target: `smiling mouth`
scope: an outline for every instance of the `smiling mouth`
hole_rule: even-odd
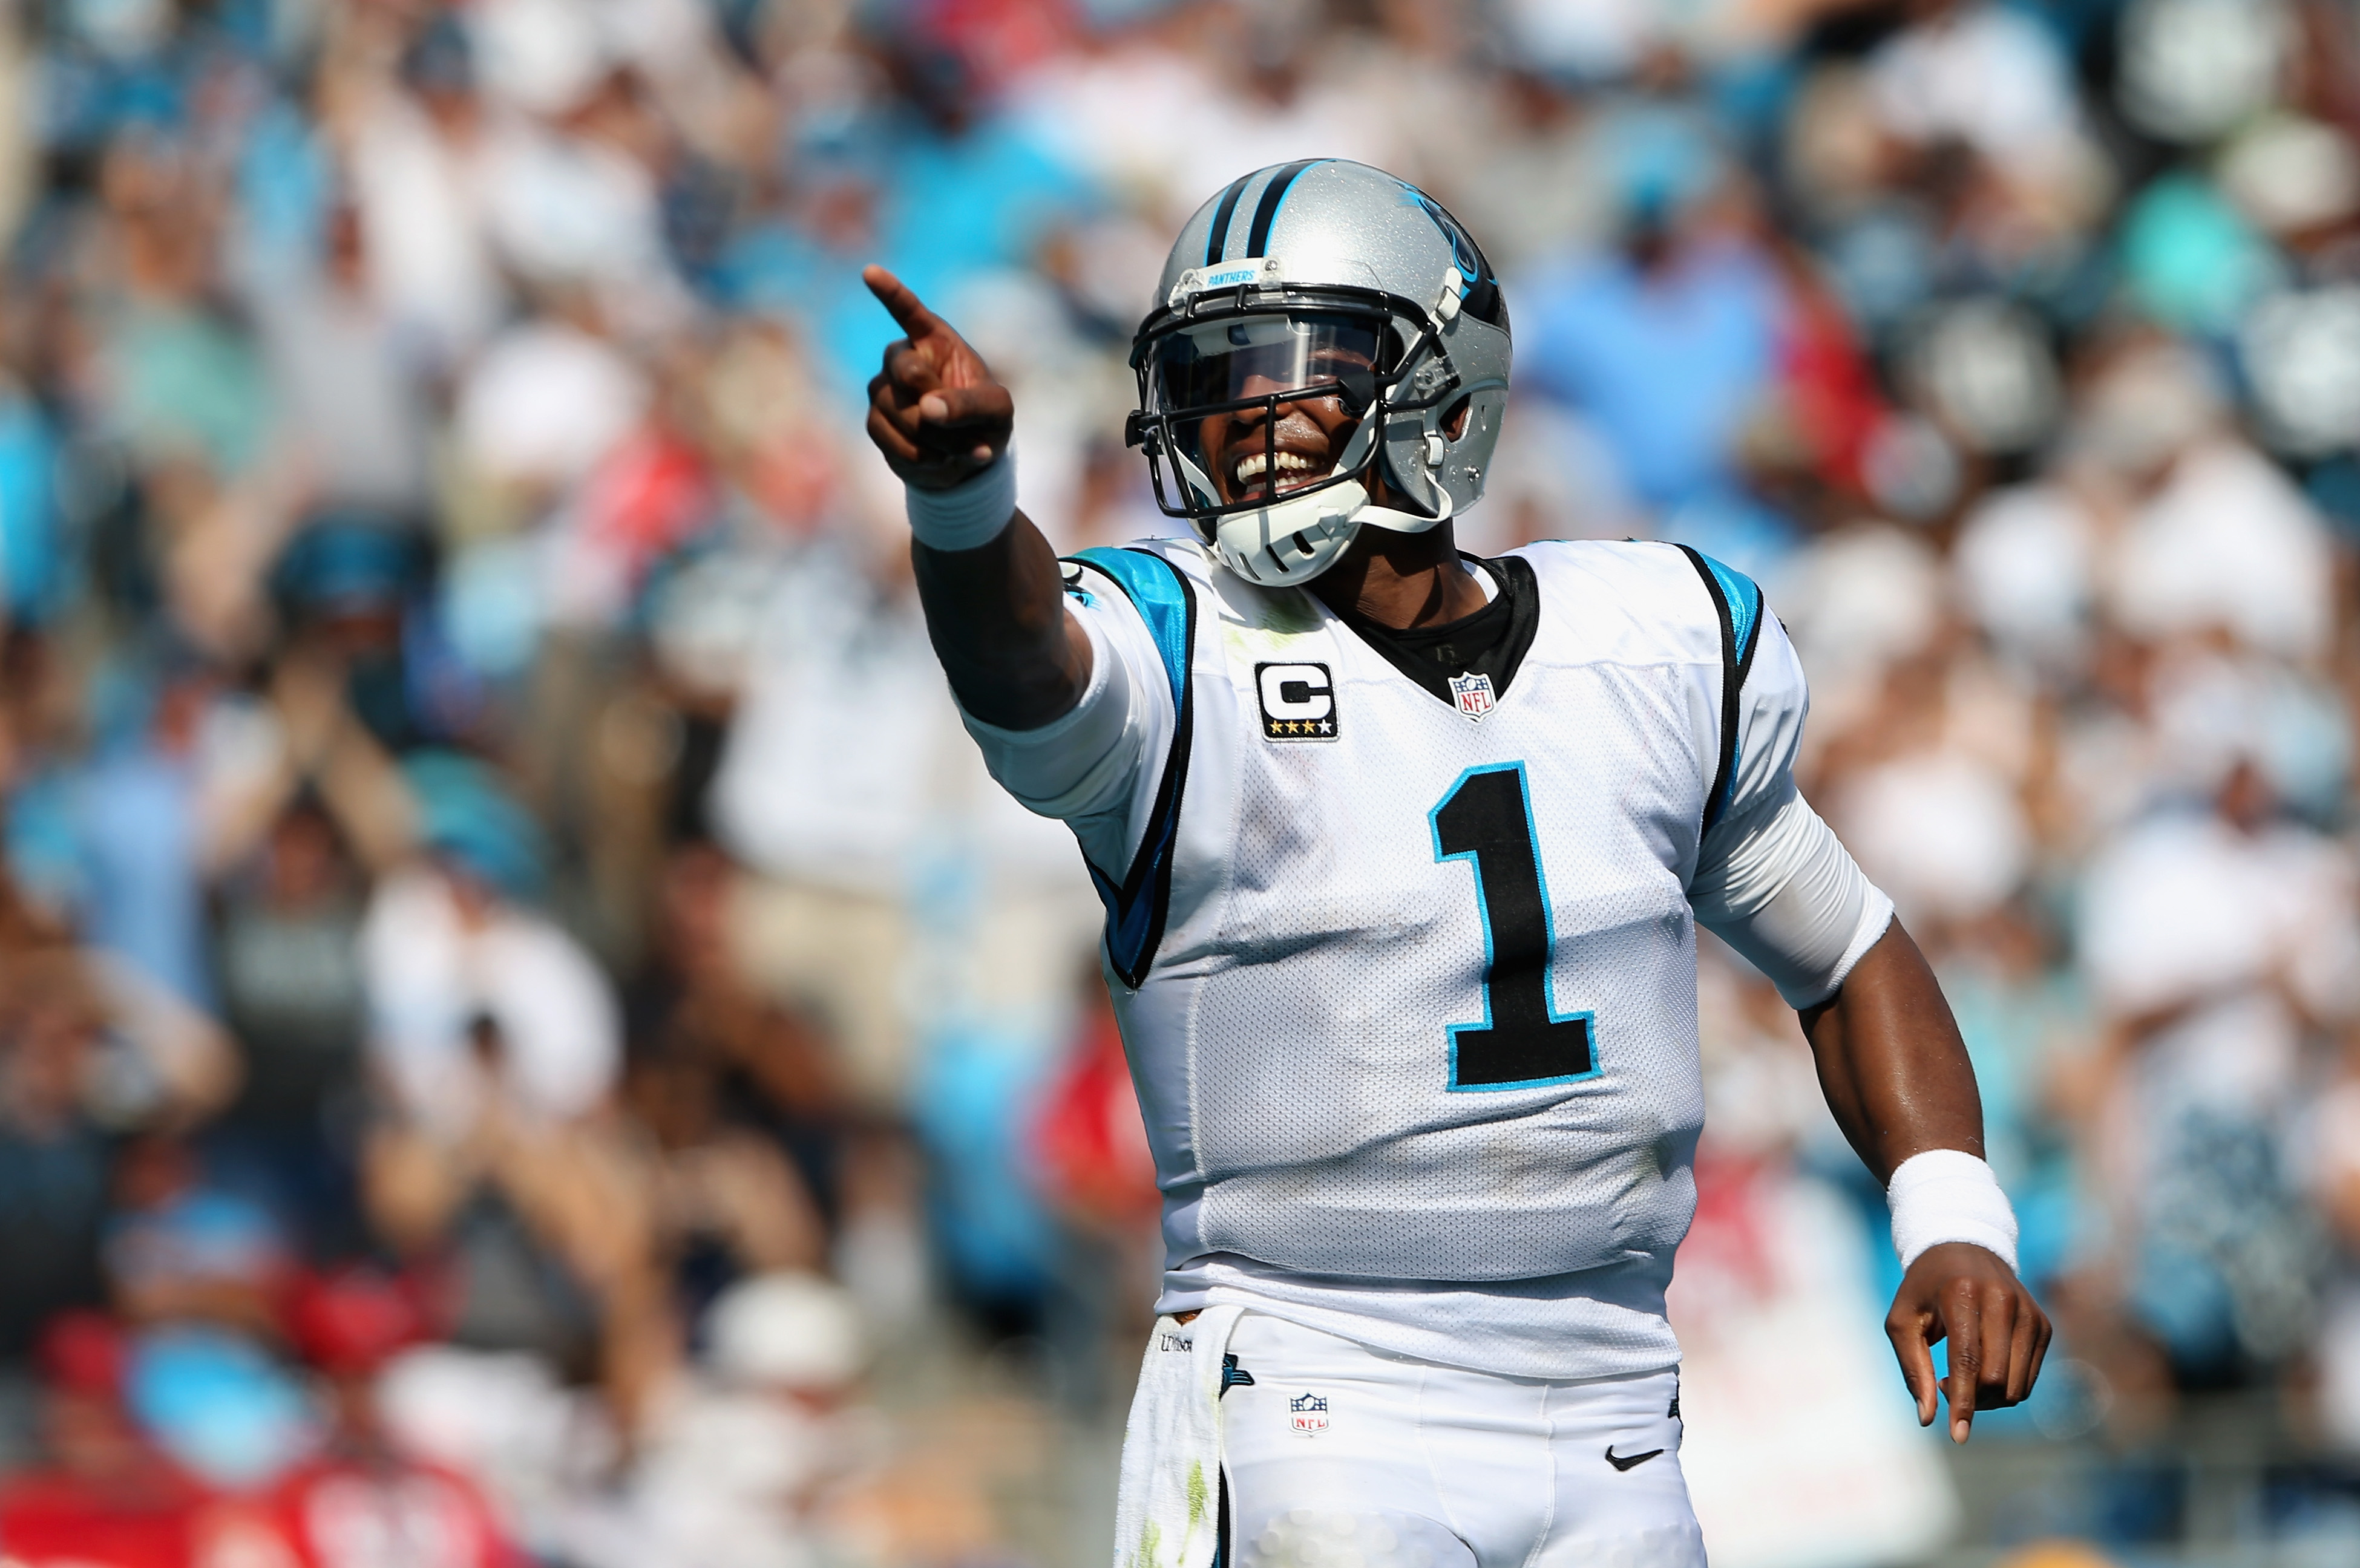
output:
[[[1259,446],[1236,459],[1231,470],[1232,486],[1239,499],[1264,497],[1297,489],[1326,474],[1328,465],[1283,448],[1272,452]],[[1272,484],[1273,461],[1275,467],[1275,492]]]

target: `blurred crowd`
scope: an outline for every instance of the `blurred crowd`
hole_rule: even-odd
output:
[[[864,384],[893,327],[858,280],[881,260],[963,329],[1016,391],[1024,508],[1065,550],[1170,531],[1122,440],[1129,339],[1180,221],[1238,172],[1291,157],[1357,158],[1421,183],[1480,236],[1507,287],[1517,386],[1471,550],[1560,537],[1680,539],[1757,576],[1814,681],[1804,788],[1894,898],[1944,979],[1979,1069],[1994,1162],[2062,1334],[2049,1394],[1983,1433],[2143,1443],[2207,1390],[2267,1390],[2310,1452],[2360,1451],[2360,917],[2351,778],[2360,671],[2360,8],[2306,0],[9,0],[0,39],[0,1553],[135,1568],[1031,1563],[964,1473],[1013,1429],[895,1424],[887,1391],[942,1345],[1011,1344],[1043,1399],[1086,1414],[1119,1408],[1157,1265],[1144,1149],[1093,957],[1098,909],[1068,838],[998,794],[959,729],[912,598],[898,488],[859,435]],[[1881,1311],[1882,1200],[1826,1120],[1790,1013],[1724,949],[1707,951],[1702,987],[1710,1108],[1681,1326],[1704,1347],[1775,1267],[1761,1193],[1818,1182]],[[2172,1527],[2121,1509],[2049,1523],[2135,1544]]]

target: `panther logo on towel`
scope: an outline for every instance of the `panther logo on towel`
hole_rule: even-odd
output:
[[[1293,1431],[1301,1435],[1315,1436],[1329,1427],[1328,1406],[1325,1398],[1306,1391],[1289,1401]]]

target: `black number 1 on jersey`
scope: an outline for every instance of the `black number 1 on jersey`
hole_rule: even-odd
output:
[[[1470,860],[1486,934],[1485,1016],[1482,1021],[1449,1026],[1449,1089],[1480,1091],[1529,1087],[1587,1077],[1595,1070],[1590,1012],[1559,1015],[1553,1006],[1549,976],[1553,934],[1523,764],[1510,763],[1469,770],[1430,812],[1437,861]]]

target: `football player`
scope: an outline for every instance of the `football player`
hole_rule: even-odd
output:
[[[1011,395],[958,334],[881,268],[867,279],[905,331],[871,385],[868,431],[907,487],[918,581],[935,649],[992,771],[1026,806],[1070,823],[1108,910],[1103,957],[1164,1189],[1167,1269],[1125,1450],[1115,1568],[1345,1560],[1403,1564],[1701,1563],[1703,1552],[1678,1466],[1677,1353],[1664,1293],[1696,1200],[1690,1162],[1701,1119],[1694,928],[1709,925],[1766,973],[1800,1014],[1830,1109],[1888,1195],[1905,1276],[1886,1324],[1923,1424],[1939,1413],[1930,1345],[1948,1339],[1950,1435],[2032,1388],[2051,1330],[2014,1269],[2015,1219],[1983,1160],[1977,1086],[1949,1010],[1917,946],[1792,781],[1807,694],[1797,656],[1752,581],[1676,543],[1547,542],[1483,561],[1456,548],[1451,521],[1480,498],[1508,395],[1511,320],[1476,242],[1429,196],[1374,168],[1317,159],[1255,170],[1204,203],[1179,235],[1132,349],[1141,402],[1130,420],[1164,508],[1195,537],[1084,551],[1064,564],[1015,506]]]

